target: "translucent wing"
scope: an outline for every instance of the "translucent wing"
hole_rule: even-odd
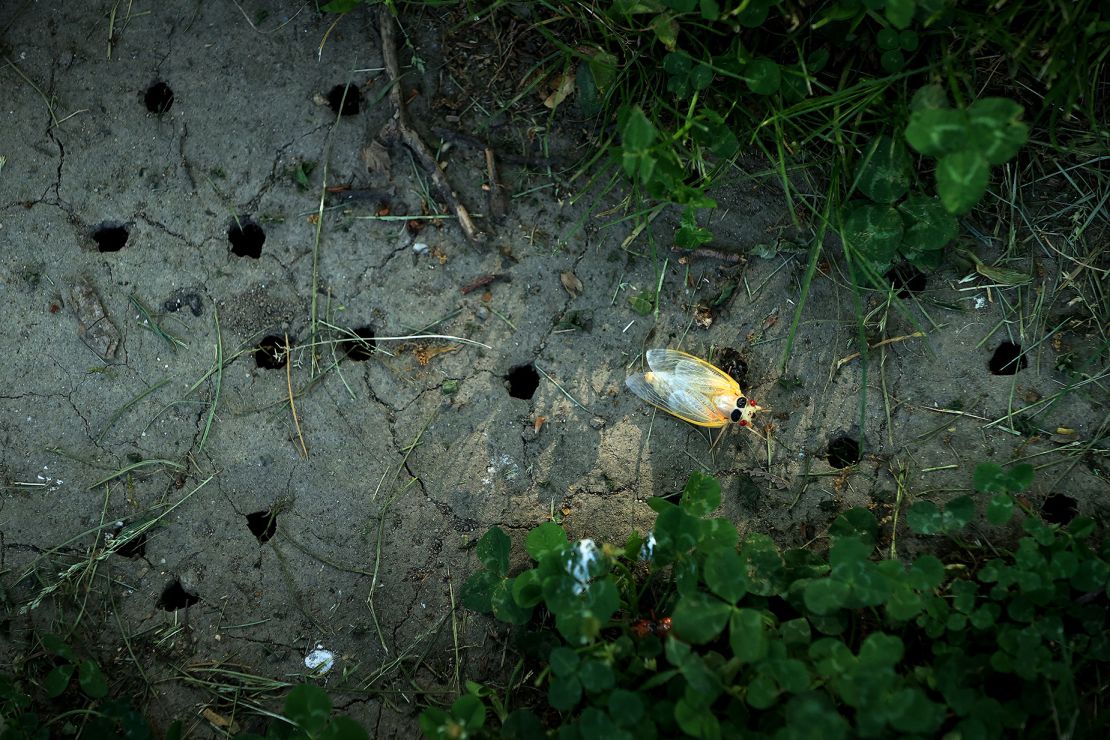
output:
[[[705,361],[683,352],[667,349],[653,349],[646,352],[647,363],[653,372],[672,377],[674,384],[692,392],[701,394],[712,400],[718,396],[744,396],[738,384],[733,378],[720,369]]]
[[[626,386],[636,395],[647,402],[692,424],[709,427],[719,427],[729,423],[729,418],[717,406],[712,396],[686,388],[669,373],[654,372],[632,375],[626,379]]]

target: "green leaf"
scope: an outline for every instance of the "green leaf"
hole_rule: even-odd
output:
[[[532,569],[522,573],[512,580],[512,594],[514,602],[521,607],[533,607],[542,602],[543,596],[541,578],[538,569]]]
[[[588,66],[597,90],[602,93],[606,92],[612,85],[616,76],[617,66],[617,59],[613,54],[603,51],[599,51],[589,57]]]
[[[693,129],[694,138],[697,143],[707,148],[717,157],[726,158],[733,156],[739,150],[739,142],[735,134],[727,124],[723,117],[711,109],[704,107],[699,113]]]
[[[806,645],[811,641],[812,635],[809,623],[804,617],[800,617],[784,622],[779,626],[779,632],[783,641],[787,646],[796,645]]]
[[[910,111],[914,112],[947,107],[947,99],[944,87],[936,83],[932,83],[924,86],[916,91],[913,96],[910,103]]]
[[[576,706],[582,695],[582,687],[577,676],[556,676],[552,678],[548,688],[548,702],[555,709],[559,711],[568,712]]]
[[[599,660],[588,660],[581,665],[578,674],[579,679],[586,691],[593,693],[600,693],[611,689],[615,683],[615,678],[612,668],[606,663]]]
[[[879,48],[885,50],[890,50],[899,48],[899,36],[896,30],[888,28],[883,28],[876,33],[876,42]]]
[[[324,12],[341,14],[349,12],[366,0],[332,0],[329,2],[320,6],[320,10]]]
[[[654,18],[651,23],[651,27],[657,38],[667,50],[674,50],[677,42],[677,38],[679,30],[679,25],[671,13],[661,13]]]
[[[916,687],[907,687],[894,692],[889,697],[889,713],[891,725],[897,730],[904,733],[914,733],[928,736],[935,732],[944,720],[945,711],[943,707],[927,698],[923,691]]]
[[[919,47],[919,38],[917,33],[909,29],[901,31],[898,35],[898,43],[901,48],[908,52],[913,52]]]
[[[733,607],[699,591],[680,597],[672,616],[672,622],[675,633],[683,639],[694,644],[703,644],[717,637],[728,621]]]
[[[781,692],[778,686],[771,676],[766,673],[759,673],[747,687],[746,697],[748,704],[757,709],[767,709],[774,704]]]
[[[320,732],[327,723],[330,716],[332,705],[326,692],[320,687],[310,684],[302,684],[293,688],[288,695],[284,704],[284,712],[285,716],[303,730],[310,735]]]
[[[645,317],[654,311],[655,294],[650,291],[645,291],[629,297],[629,303],[634,312]]]
[[[672,9],[680,13],[687,13],[692,11],[697,5],[698,0],[663,0],[663,4],[667,7]]]
[[[967,114],[970,125],[970,146],[980,152],[990,164],[996,165],[1004,163],[1014,157],[1027,140],[1029,133],[1028,126],[1019,120],[1023,112],[1022,106],[1012,100],[996,97],[977,100],[968,107]]]
[[[902,215],[905,229],[902,250],[913,253],[927,251],[940,250],[956,237],[958,230],[957,220],[947,210],[938,198],[914,193],[896,207]]]
[[[911,113],[910,120],[905,132],[905,137],[910,146],[922,154],[935,157],[959,150],[966,146],[969,132],[966,116],[963,112],[946,108],[924,107]]]
[[[778,91],[781,83],[781,75],[779,65],[769,59],[758,58],[751,61],[744,69],[743,76],[749,88],[758,95],[770,95]]]
[[[916,502],[907,512],[907,521],[911,529],[920,534],[928,534],[953,533],[961,529],[968,524],[973,517],[975,512],[974,501],[968,496],[960,496],[951,500],[943,510],[939,509],[934,503],[928,501]]]
[[[837,517],[830,526],[829,533],[836,537],[854,537],[864,540],[867,545],[874,545],[878,532],[878,524],[873,514],[867,509],[860,507],[855,507],[844,512]]]
[[[887,73],[894,74],[901,70],[905,64],[905,58],[900,49],[889,50],[880,55],[880,65]]]
[[[472,732],[481,728],[484,724],[486,716],[486,710],[481,700],[473,694],[463,694],[453,703],[451,709],[451,714],[465,730]]]
[[[896,28],[901,29],[907,28],[913,19],[914,13],[916,8],[915,0],[886,0],[884,11],[885,16]]]
[[[946,209],[951,213],[959,215],[970,211],[979,201],[985,193],[989,182],[989,164],[984,155],[976,151],[965,150],[946,154],[939,159],[936,172],[938,194]]]
[[[463,606],[479,613],[492,614],[492,609],[491,597],[494,589],[503,579],[486,570],[480,570],[471,575],[465,582],[461,590],[460,599]]]
[[[720,15],[720,9],[717,0],[700,0],[699,6],[700,6],[701,17],[705,20],[710,21],[717,21]]]
[[[682,698],[675,704],[674,715],[675,720],[684,733],[695,738],[721,738],[721,733],[719,722],[709,707],[692,703],[686,698]]]
[[[533,559],[538,561],[549,552],[560,550],[568,542],[566,532],[557,524],[551,521],[547,521],[532,529],[527,536],[525,544],[526,549]]]
[[[750,0],[749,2],[739,4],[740,10],[734,13],[735,16],[740,25],[746,28],[757,28],[763,25],[768,16],[771,4],[770,0]]]
[[[857,167],[856,180],[859,190],[874,201],[881,203],[892,203],[907,193],[910,183],[910,158],[904,144],[890,136],[883,135],[874,139],[864,153]]]
[[[845,243],[852,251],[870,262],[877,271],[882,272],[889,268],[902,241],[903,235],[903,226],[902,219],[897,210],[890,206],[854,201],[848,205],[850,209],[844,217],[842,237]]]
[[[541,722],[534,712],[526,708],[518,708],[509,714],[502,725],[500,733],[501,740],[532,740],[545,737],[544,731]]]
[[[1031,485],[1035,471],[1031,464],[1023,463],[1005,469],[995,463],[982,463],[975,468],[973,479],[975,489],[987,493],[1019,493],[1027,489]]]
[[[687,208],[679,228],[676,232],[674,238],[675,246],[686,249],[694,249],[713,240],[712,233],[698,225],[695,219],[697,209]]]
[[[720,483],[713,477],[696,471],[691,473],[685,486],[680,501],[680,506],[690,514],[697,517],[707,516],[720,505],[721,495]]]
[[[722,549],[710,553],[706,558],[704,568],[704,580],[711,590],[725,601],[733,605],[747,593],[746,565],[734,549]]]
[[[874,670],[888,668],[892,668],[900,662],[904,654],[904,643],[897,635],[890,635],[880,632],[873,632],[865,639],[860,647],[859,656],[859,665],[866,670]]]
[[[988,505],[986,511],[986,516],[989,522],[995,525],[1000,525],[1004,524],[1010,520],[1012,516],[1014,507],[1014,499],[1008,494],[1003,493],[994,495]]]
[[[803,599],[807,609],[818,615],[829,614],[844,606],[850,595],[850,588],[847,583],[829,578],[824,578],[809,582],[803,589]]]
[[[763,614],[758,610],[741,608],[732,612],[729,622],[729,640],[734,656],[741,661],[747,663],[754,663],[762,659],[767,655],[769,648],[768,638],[765,632]]]
[[[622,136],[622,146],[625,151],[639,152],[647,149],[653,144],[658,134],[656,129],[649,119],[645,116],[641,108],[637,106],[630,110],[623,127]]]
[[[109,688],[108,683],[98,664],[93,659],[83,659],[78,665],[78,682],[82,691],[91,698],[98,699],[106,696]]]
[[[559,646],[553,649],[549,656],[549,662],[553,674],[557,676],[564,677],[573,675],[577,673],[580,662],[580,658],[577,652],[569,648]]]
[[[530,620],[533,608],[520,606],[514,599],[511,582],[503,578],[492,590],[490,598],[491,608],[494,616],[501,621],[516,625],[524,625]]]
[[[504,576],[508,572],[511,541],[507,535],[499,527],[493,526],[479,541],[477,547],[477,554],[480,561],[485,568],[499,576]]]
[[[43,686],[47,697],[52,699],[58,697],[65,691],[69,684],[75,669],[73,664],[66,663],[56,666],[48,673],[43,682]]]
[[[347,716],[337,716],[331,720],[319,734],[315,736],[315,740],[369,740],[369,735],[363,727],[353,719]]]
[[[59,656],[72,663],[77,663],[76,653],[59,637],[53,634],[44,634],[41,639],[44,647],[51,652]]]
[[[638,693],[624,689],[618,688],[610,694],[608,704],[609,712],[619,726],[632,726],[639,722],[645,711],[644,701]]]

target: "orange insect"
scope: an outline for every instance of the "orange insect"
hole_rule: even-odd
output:
[[[630,391],[645,401],[685,421],[698,426],[719,428],[731,423],[750,428],[754,413],[764,410],[754,400],[746,397],[735,380],[722,370],[705,361],[681,351],[666,349],[652,349],[645,353],[650,372],[629,376],[625,382]]]

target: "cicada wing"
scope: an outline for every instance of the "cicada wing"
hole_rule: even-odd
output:
[[[727,424],[728,418],[717,407],[712,398],[696,392],[692,392],[675,382],[672,377],[664,373],[653,372],[633,375],[626,379],[626,385],[632,392],[645,401],[692,424],[709,427],[718,427]]]
[[[675,384],[691,392],[701,394],[712,400],[719,396],[741,397],[743,394],[737,382],[728,374],[704,360],[680,351],[667,349],[653,349],[647,351],[646,355],[649,366],[653,371],[671,377]]]

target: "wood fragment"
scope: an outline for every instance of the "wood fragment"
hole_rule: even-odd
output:
[[[460,288],[460,292],[464,295],[468,294],[491,284],[496,281],[501,280],[510,281],[510,276],[499,273],[492,273],[478,277]]]
[[[294,395],[291,382],[291,368],[292,364],[291,347],[289,341],[288,333],[285,333],[284,338],[285,364],[286,368],[288,399],[291,412],[300,445],[301,456],[307,460],[308,454],[306,445],[295,406]]]
[[[456,217],[465,236],[473,243],[478,243],[483,238],[465,206],[460,202],[434,155],[411,125],[402,95],[401,76],[395,37],[395,21],[388,3],[380,5],[379,18],[383,60],[390,80],[389,96],[394,108],[394,121],[399,138],[411,151],[431,178],[436,191]]]
[[[489,183],[488,187],[489,215],[495,221],[500,221],[508,214],[508,198],[507,191],[499,176],[495,155],[492,148],[486,147],[484,151]]]
[[[706,258],[715,259],[732,263],[741,263],[746,262],[746,256],[740,253],[732,252],[727,252],[722,250],[703,247],[699,248],[689,249],[678,247],[673,247],[672,251],[689,257]]]
[[[79,277],[71,288],[71,303],[78,326],[78,335],[85,344],[104,360],[110,360],[115,357],[119,344],[120,334],[108,317],[107,313],[96,290],[87,277]]]
[[[869,346],[868,349],[875,349],[890,344],[907,340],[913,338],[925,337],[925,333],[921,331],[917,331],[910,334],[888,338]],[[838,360],[836,367],[837,370],[845,364],[861,356],[861,353],[857,352]]]

